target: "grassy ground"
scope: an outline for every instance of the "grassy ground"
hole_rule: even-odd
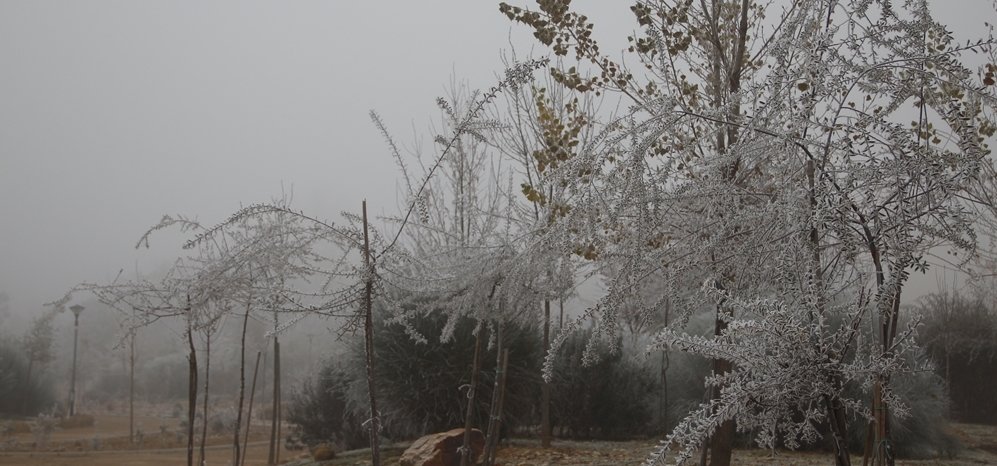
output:
[[[163,425],[164,419],[151,416],[139,418],[146,432],[155,428],[155,433],[147,433],[141,446],[129,446],[127,439],[128,429],[127,416],[97,416],[93,427],[58,430],[52,434],[50,445],[43,451],[31,451],[27,446],[32,439],[31,433],[19,433],[0,440],[0,444],[15,439],[24,446],[17,451],[0,451],[0,465],[43,466],[69,466],[114,465],[159,466],[184,464],[186,459],[185,439],[179,439],[171,429],[166,438],[160,438],[158,425]],[[502,466],[566,465],[589,466],[617,466],[638,464],[647,457],[654,443],[649,441],[617,442],[587,442],[557,441],[552,449],[540,449],[537,441],[514,439],[499,450],[498,459]],[[957,424],[951,428],[964,447],[954,458],[923,460],[901,460],[896,464],[904,466],[949,466],[981,464],[997,464],[997,427]],[[736,450],[733,464],[748,466],[763,465],[787,466],[792,465],[832,465],[832,460],[827,453],[753,450]],[[206,465],[228,465],[231,460],[231,436],[219,435],[210,438],[206,454]],[[266,465],[267,445],[264,438],[268,427],[255,425],[247,457],[247,465]],[[342,452],[337,459],[322,464],[328,466],[369,465],[369,450]],[[398,458],[408,444],[400,443],[393,445],[385,445],[383,450],[384,466],[398,466]],[[281,451],[282,462],[299,466],[314,465],[303,451]],[[91,449],[94,437],[101,439],[98,450]]]

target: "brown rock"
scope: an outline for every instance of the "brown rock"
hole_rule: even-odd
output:
[[[335,458],[335,452],[332,446],[329,444],[322,443],[311,448],[311,456],[314,461],[325,461],[330,460]]]
[[[459,466],[461,458],[459,448],[463,445],[464,433],[464,428],[457,428],[449,431],[427,435],[415,441],[402,455],[399,461],[401,466]],[[480,430],[472,428],[470,445],[471,449],[470,465],[474,463],[484,448],[484,436]]]

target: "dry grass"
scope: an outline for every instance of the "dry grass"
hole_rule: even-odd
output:
[[[170,449],[165,450],[100,451],[92,452],[64,452],[0,453],[0,465],[37,466],[96,466],[117,465],[140,466],[173,466],[186,464],[186,449]],[[227,465],[231,462],[232,454],[231,449],[226,445],[209,448],[206,454],[206,465]],[[265,442],[256,442],[249,446],[246,465],[262,466],[267,464],[267,446]],[[292,456],[288,452],[282,450],[282,459]]]
[[[43,465],[62,466],[120,465],[157,466],[186,464],[185,437],[177,438],[173,426],[165,439],[159,436],[159,425],[175,426],[177,420],[154,416],[139,416],[137,424],[157,429],[155,433],[146,432],[142,445],[129,445],[127,416],[97,415],[93,426],[58,430],[52,434],[51,444],[47,451],[0,452],[0,465],[39,466]],[[582,466],[617,466],[640,464],[653,446],[653,442],[581,442],[563,441],[555,442],[555,447],[547,450],[539,448],[538,442],[517,439],[500,449],[498,456],[499,464],[505,466],[563,465]],[[901,460],[896,463],[901,466],[956,466],[976,464],[997,464],[997,426],[954,424],[952,430],[964,447],[954,459]],[[827,453],[753,450],[736,450],[733,464],[747,466],[765,465],[780,466],[832,465],[833,461]],[[206,465],[228,465],[231,460],[231,438],[228,434],[210,437],[206,457]],[[266,426],[255,426],[247,458],[247,465],[266,465],[267,446],[265,440]],[[323,465],[370,465],[368,450],[342,452],[337,458]],[[384,466],[397,466],[399,457],[407,444],[384,446]],[[282,451],[280,457],[291,465],[313,465],[306,453]],[[19,439],[26,443],[33,441],[30,431],[16,433],[0,442]],[[100,438],[100,450],[92,449],[92,438]]]
[[[129,425],[128,417],[123,415],[95,415],[93,425],[57,429],[50,436],[48,446],[42,451],[35,451],[33,435],[28,421],[17,421],[13,423],[15,430],[12,434],[0,439],[0,444],[6,451],[0,450],[0,465],[78,465],[82,466],[97,465],[177,465],[186,463],[186,436],[177,434],[179,421],[170,417],[150,415],[136,416],[136,428],[143,431],[140,443],[131,444],[128,437]],[[207,441],[206,465],[228,465],[232,459],[231,434],[222,434],[209,437]],[[251,436],[246,465],[266,465],[267,454],[266,433],[270,424],[254,424]],[[300,454],[282,449],[281,458],[288,458]],[[87,425],[87,422],[66,425]]]

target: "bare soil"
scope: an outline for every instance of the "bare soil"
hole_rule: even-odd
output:
[[[18,433],[0,439],[0,445],[8,445],[13,439],[20,447],[0,452],[0,465],[39,466],[43,465],[60,466],[120,465],[159,466],[186,464],[186,438],[178,438],[175,432],[176,420],[150,416],[141,417],[137,424],[142,424],[145,434],[141,445],[129,445],[127,416],[97,416],[94,427],[56,430],[52,435],[48,447],[39,452],[29,447],[34,438],[31,433]],[[571,465],[576,466],[619,466],[640,464],[655,445],[653,441],[610,442],[596,441],[591,442],[557,441],[552,449],[541,449],[538,441],[514,439],[499,449],[498,463],[503,466]],[[951,466],[997,464],[997,426],[954,424],[951,429],[963,446],[955,457],[921,460],[899,460],[897,464],[903,466]],[[748,466],[764,465],[783,466],[832,465],[833,461],[827,453],[754,450],[735,450],[734,464]],[[357,450],[340,453],[336,459],[322,463],[312,462],[305,451],[281,450],[282,463],[299,466],[329,465],[370,465],[369,450]],[[228,465],[231,460],[231,436],[218,434],[209,439],[206,457],[206,465]],[[262,424],[254,424],[246,465],[266,465],[267,445],[265,438],[268,427]],[[407,443],[383,446],[384,466],[397,466],[399,457]],[[160,425],[170,426],[165,437],[160,436]],[[94,450],[94,438],[100,438],[98,448]]]
[[[56,429],[50,436],[46,446],[38,448],[27,421],[15,421],[14,433],[0,438],[0,465],[21,465],[25,466],[60,465],[88,466],[93,465],[121,465],[154,466],[178,465],[186,463],[186,436],[180,428],[178,420],[170,417],[149,415],[136,416],[136,430],[142,432],[134,444],[129,441],[129,426],[128,417],[124,415],[96,415],[93,427]],[[246,465],[265,465],[267,461],[269,422],[259,422],[252,425]],[[209,436],[206,443],[205,461],[207,465],[228,465],[232,458],[232,437],[230,433]],[[282,460],[292,458],[301,452],[288,452],[282,448],[281,453]],[[198,454],[199,443],[195,447],[195,459]]]
[[[586,442],[556,441],[551,449],[540,449],[539,441],[515,439],[499,449],[498,464],[502,466],[552,466],[556,465],[587,466],[611,466],[640,465],[656,445],[654,441],[611,442],[599,441]],[[951,428],[964,447],[953,457],[915,460],[903,459],[896,461],[897,466],[956,466],[997,464],[997,426],[955,424]],[[828,453],[816,452],[771,451],[756,449],[739,449],[734,452],[733,464],[741,466],[833,466],[833,460]],[[302,459],[289,463],[297,466],[370,466],[368,450],[357,450],[340,454],[337,459],[321,463],[317,463]],[[398,466],[398,459],[407,444],[400,444],[386,447],[382,455],[384,466]],[[861,465],[861,458],[853,455],[853,462]]]

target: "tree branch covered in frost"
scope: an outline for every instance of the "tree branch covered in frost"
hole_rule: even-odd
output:
[[[639,30],[629,38],[628,55],[644,68],[636,70],[604,53],[591,33],[594,23],[566,1],[539,2],[534,9],[503,4],[500,10],[560,56],[574,56],[577,66],[553,68],[554,79],[569,90],[617,95],[630,108],[604,125],[596,144],[549,168],[546,177],[565,191],[571,207],[544,235],[578,245],[585,259],[606,265],[608,291],[583,317],[597,320],[596,338],[615,338],[624,306],[643,283],[669,276],[667,301],[676,303],[678,319],[658,336],[651,348],[672,348],[734,363],[731,371],[707,380],[721,395],[689,415],[648,462],[660,464],[671,447],[681,447],[681,463],[726,420],[736,420],[740,429],[757,430],[759,444],[771,447],[779,437],[790,447],[812,440],[833,409],[870,414],[859,400],[843,400],[843,386],[881,389],[884,408],[871,415],[884,424],[887,410],[902,414],[904,405],[888,390],[891,375],[906,368],[902,362],[911,349],[913,328],[899,329],[901,295],[910,273],[928,268],[923,258],[929,249],[942,243],[969,258],[976,248],[972,217],[960,200],[976,181],[990,151],[985,142],[994,132],[996,62],[992,35],[960,45],[930,14],[926,2],[804,0],[782,8],[745,2],[637,1],[632,8]],[[691,314],[715,311],[719,334],[712,338],[685,335],[680,327]],[[962,61],[964,52],[980,53],[988,63],[973,71]],[[544,368],[548,374],[564,333],[556,339]],[[579,327],[576,319],[564,331]]]

